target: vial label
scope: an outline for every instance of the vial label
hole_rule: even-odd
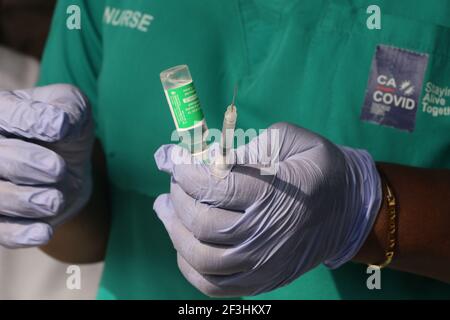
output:
[[[179,87],[167,90],[167,97],[169,101],[174,119],[177,125],[177,129],[189,129],[195,126],[196,124],[204,119],[204,116],[201,108],[199,99],[196,92],[193,82]]]

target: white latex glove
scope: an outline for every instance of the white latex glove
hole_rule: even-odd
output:
[[[335,268],[350,260],[360,249],[370,231],[380,206],[382,195],[379,176],[374,161],[367,152],[338,146],[318,135],[293,125],[282,123],[268,129],[278,131],[279,141],[279,166],[275,176],[263,176],[258,169],[237,165],[226,179],[219,179],[210,174],[209,167],[203,164],[174,164],[171,152],[181,153],[178,146],[162,146],[155,155],[158,167],[172,175],[171,192],[157,198],[153,207],[166,228],[178,254],[179,269],[189,281],[202,292],[211,296],[234,296],[253,295],[272,290],[285,285],[323,262],[330,268]],[[266,147],[273,149],[273,142],[267,139],[272,134],[265,134],[236,150],[237,163],[260,163],[264,158]],[[193,163],[192,159],[184,159],[180,163]]]
[[[89,103],[76,87],[59,84],[18,91],[0,91],[0,245],[10,248],[44,245],[51,238],[54,227],[78,212],[86,203],[91,193],[90,156],[94,138],[93,125]]]

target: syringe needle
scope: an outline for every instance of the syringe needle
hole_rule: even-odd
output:
[[[234,108],[235,104],[235,103],[238,91],[238,85],[236,84],[234,88],[233,100],[232,101],[231,106],[233,106]]]

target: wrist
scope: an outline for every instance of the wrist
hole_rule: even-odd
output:
[[[380,207],[373,225],[373,227],[366,240],[361,248],[352,260],[360,263],[369,264],[383,261],[385,259],[385,255],[386,249],[388,245],[386,240],[389,230],[388,225],[389,221],[388,216],[388,206],[387,201],[384,201],[386,192],[386,182],[384,177],[381,174],[380,176],[382,187],[382,195],[383,195]]]
[[[396,246],[393,260],[389,267],[395,269],[450,282],[450,243],[448,239],[448,231],[450,226],[449,211],[449,198],[450,174],[448,170],[430,169],[421,169],[386,163],[378,163],[377,166],[387,179],[396,196],[398,205],[397,219]],[[364,245],[353,260],[365,264],[382,262],[388,245],[389,217],[387,205],[385,200],[371,232]]]
[[[371,231],[378,215],[382,203],[383,195],[381,179],[374,161],[368,152],[360,150],[344,147],[339,147],[346,160],[347,172],[346,180],[348,192],[345,200],[346,206],[343,210],[352,214],[346,215],[346,219],[342,223],[347,224],[347,234],[342,244],[338,253],[331,259],[324,262],[326,266],[333,269],[338,267],[349,261],[358,253],[365,242]]]

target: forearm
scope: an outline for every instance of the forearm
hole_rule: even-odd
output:
[[[103,260],[106,250],[109,232],[110,220],[108,201],[106,170],[103,153],[100,144],[97,142],[94,148],[93,159],[93,165],[94,187],[92,197],[84,209],[79,214],[56,229],[52,238],[49,243],[40,249],[57,260],[68,263],[93,263]]]
[[[450,170],[440,170],[422,169],[383,163],[379,163],[378,168],[384,175],[392,188],[397,200],[396,235],[396,246],[393,260],[389,267],[395,269],[433,278],[450,283]],[[353,261],[369,264],[377,264],[382,262],[386,259],[384,255],[388,245],[388,216],[386,198],[383,196],[383,202],[371,233],[360,251]]]

